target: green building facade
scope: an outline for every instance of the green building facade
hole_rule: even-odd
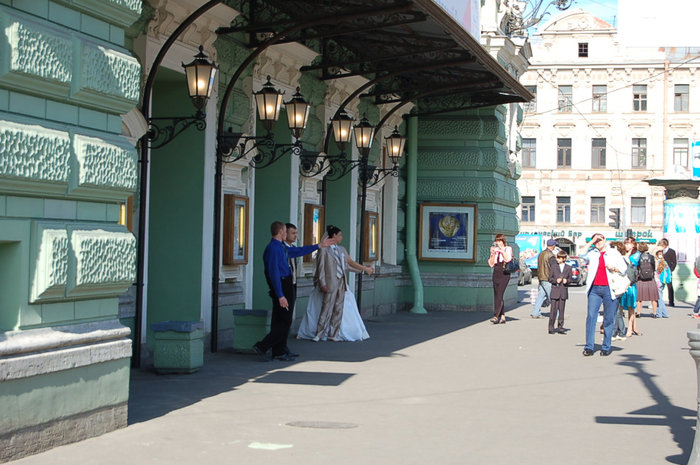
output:
[[[204,13],[176,39],[158,68],[151,95],[150,116],[157,118],[194,115],[181,64],[191,61],[200,46],[219,67],[213,93],[206,106],[206,128],[189,127],[171,142],[156,149],[155,140],[140,164],[140,148],[150,124],[143,118],[143,85],[165,40],[192,14],[193,2],[124,0],[0,0],[0,329],[0,462],[126,426],[130,364],[150,367],[158,350],[186,372],[200,368],[202,350],[240,348],[249,344],[242,322],[237,328],[233,311],[271,309],[260,256],[270,238],[269,225],[276,220],[298,224],[300,242],[313,238],[310,212],[323,211],[318,227],[333,223],[343,229],[346,248],[356,261],[375,266],[376,274],[363,277],[361,314],[366,317],[401,311],[493,311],[491,271],[486,262],[494,234],[503,233],[512,241],[519,228],[517,217],[519,168],[511,155],[519,149],[517,124],[522,115],[516,102],[532,97],[516,81],[527,63],[527,47],[508,42],[483,48],[431,0],[414,0],[403,13],[431,30],[425,37],[417,27],[409,46],[426,49],[423,75],[410,68],[380,71],[382,62],[336,38],[294,39],[265,49],[239,74],[225,110],[220,102],[235,72],[262,41],[247,30],[247,2],[224,1]],[[307,150],[337,155],[341,150],[333,140],[326,146],[328,122],[342,104],[352,117],[385,122],[377,131],[368,164],[391,168],[381,144],[395,129],[411,135],[397,173],[367,187],[366,211],[376,215],[373,255],[359,257],[366,237],[359,237],[363,215],[357,168],[335,181],[300,173],[300,157],[287,154],[266,168],[256,167],[253,158],[265,148],[254,148],[242,158],[222,165],[220,255],[213,255],[216,201],[217,119],[223,110],[225,127],[244,135],[264,135],[253,96],[268,78],[288,99],[298,87],[311,106],[309,120],[301,140]],[[421,210],[428,203],[472,208],[473,228],[467,231],[472,255],[465,260],[420,260]],[[439,73],[457,74],[460,98],[414,98],[429,87],[432,72],[440,89]],[[312,287],[313,261],[299,261],[295,328],[301,320]],[[191,322],[191,336],[160,338],[152,325],[167,322]],[[447,59],[426,50],[443,47],[462,61],[445,70],[430,71],[431,60]],[[277,144],[292,144],[284,109],[271,134]],[[322,64],[347,62],[347,78],[328,78]],[[261,22],[270,11],[279,16],[285,3],[257,0]],[[412,58],[392,45],[379,45],[376,57]],[[400,109],[390,114],[390,93],[406,101]],[[506,305],[516,302],[516,277],[506,292]],[[139,191],[140,165],[146,163],[147,191]],[[160,344],[187,344],[185,356]],[[347,98],[371,80],[377,81],[361,96]],[[399,76],[382,88],[382,73]],[[358,149],[347,147],[348,157],[359,159]],[[397,32],[380,23],[377,34]],[[218,29],[233,26],[239,28],[229,35]],[[143,269],[143,282],[136,282],[138,268]],[[340,16],[333,28],[347,27]],[[300,20],[286,10],[288,21]]]

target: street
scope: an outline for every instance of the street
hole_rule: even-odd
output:
[[[529,289],[537,282],[519,288],[520,306],[507,312],[508,322],[502,326],[489,323],[490,314],[437,312],[424,315],[401,313],[366,323],[371,339],[357,343],[318,343],[290,340],[291,349],[302,354],[297,362],[260,362],[255,356],[222,352],[208,355],[203,369],[196,374],[159,376],[147,369],[132,372],[129,426],[124,429],[13,462],[19,464],[121,464],[125,463],[290,464],[632,464],[687,463],[694,435],[697,401],[695,365],[689,354],[686,332],[698,326],[688,315],[692,307],[684,303],[669,309],[670,319],[651,319],[646,308],[638,325],[643,334],[614,344],[611,357],[599,357],[599,335],[594,357],[583,357],[585,302],[584,288],[572,288],[567,306],[567,335],[547,335],[547,319],[530,319]]]

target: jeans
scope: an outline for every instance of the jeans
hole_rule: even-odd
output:
[[[534,316],[541,316],[541,307],[545,299],[545,297],[551,295],[551,287],[552,287],[551,283],[547,281],[544,281],[539,283],[538,290],[538,294],[531,315]]]
[[[611,343],[613,324],[615,315],[615,311],[618,306],[618,299],[612,299],[609,286],[602,286],[592,285],[588,294],[588,302],[586,322],[586,338],[585,349],[592,350],[594,349],[595,336],[597,332],[597,320],[598,314],[601,304],[603,305],[603,317],[604,337],[601,349],[608,352],[611,348]]]
[[[615,315],[613,331],[613,336],[625,336],[627,332],[625,321],[624,311],[619,304],[619,300],[617,298],[618,304]]]
[[[669,316],[666,305],[663,299],[663,291],[665,286],[666,285],[662,283],[659,289],[659,295],[657,313],[657,317],[659,317],[668,318]]]
[[[700,313],[700,296],[698,296],[698,298],[695,304],[693,312],[696,314]]]

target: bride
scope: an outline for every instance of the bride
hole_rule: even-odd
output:
[[[356,301],[352,292],[346,289],[344,297],[340,327],[334,341],[357,341],[370,338],[359,312]],[[322,309],[324,294],[318,279],[314,279],[314,288],[310,294],[306,312],[300,325],[297,336],[298,339],[328,340],[328,328],[316,339],[319,318]],[[344,260],[343,268],[355,272],[366,272],[371,275],[375,269],[371,267],[366,267],[357,263],[351,259],[343,247],[338,248]],[[338,245],[342,240],[342,233],[337,227],[329,226],[328,229],[332,238],[336,238]],[[315,263],[316,271],[313,275],[317,276],[321,254],[317,254]],[[328,235],[324,233],[324,238]]]

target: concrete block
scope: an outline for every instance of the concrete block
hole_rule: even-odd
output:
[[[26,12],[43,18],[47,18],[49,11],[49,4],[48,0],[13,0],[12,5],[15,8]]]
[[[47,324],[71,322],[75,319],[75,309],[74,302],[62,302],[58,303],[46,303],[41,305],[42,309],[42,323]]]
[[[92,202],[77,202],[77,220],[98,221],[106,221],[106,204],[102,203]]]
[[[107,130],[112,133],[117,134],[122,134],[122,120],[120,116],[114,115],[107,115]]]
[[[76,219],[76,214],[77,206],[75,201],[51,199],[45,199],[44,204],[44,218],[61,219],[68,219],[72,220]]]
[[[123,46],[124,44],[124,30],[118,27],[112,25],[111,27],[110,25],[110,42]]]
[[[44,215],[44,199],[39,198],[7,196],[6,216],[40,218]]]
[[[74,10],[57,3],[50,1],[48,7],[48,19],[53,22],[64,25],[75,30],[80,30],[81,17],[80,13]]]
[[[85,108],[79,108],[78,123],[81,126],[100,130],[105,131],[107,130],[107,115],[104,113],[92,110]]]
[[[72,124],[78,124],[78,107],[54,101],[48,100],[46,102],[46,118],[63,123]]]
[[[110,25],[105,22],[88,15],[82,13],[81,18],[81,24],[80,28],[82,32],[107,41],[110,39]]]
[[[9,91],[1,89],[0,90],[0,110],[7,111],[9,108]]]
[[[204,342],[204,327],[202,322],[172,321],[152,323],[151,328],[154,333],[154,368],[159,373],[192,373],[197,371],[203,366]]]
[[[17,92],[10,92],[9,99],[9,110],[12,112],[32,116],[44,119],[46,112],[46,107],[45,100],[40,98]]]
[[[241,352],[252,352],[252,346],[263,338],[269,331],[272,311],[270,310],[233,310],[234,325],[233,330],[233,344],[234,350]]]

